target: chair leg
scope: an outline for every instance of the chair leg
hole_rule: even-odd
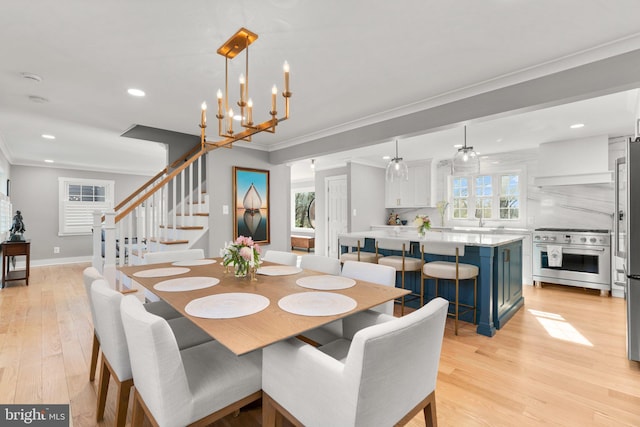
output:
[[[275,402],[269,395],[263,392],[262,399],[262,427],[281,427],[283,424],[284,417],[282,413],[279,412]],[[293,420],[289,420],[296,426],[301,425]]]
[[[423,413],[424,411],[425,423],[426,427],[437,427],[437,417],[436,406],[435,391],[430,394],[430,398],[428,403],[424,408]]]
[[[474,324],[477,324],[477,277],[478,276],[474,277],[474,310],[473,308],[474,316]]]
[[[421,307],[424,306],[424,280],[421,280],[420,287],[420,295]]]
[[[126,421],[129,398],[131,389],[133,385],[133,381],[134,380],[130,379],[125,381],[118,384],[118,388],[116,408],[116,427],[125,427]]]
[[[454,327],[455,335],[458,335],[458,329],[459,307],[459,281],[460,280],[456,279],[455,284],[455,312]]]
[[[97,336],[94,329],[91,357],[89,377],[90,382],[94,381],[97,367],[97,363],[100,346]]]
[[[131,427],[141,427],[144,421],[145,413],[140,400],[141,398],[138,392],[134,388],[134,395],[132,412],[132,416]]]
[[[404,294],[401,298],[401,316],[404,316],[405,298]],[[404,269],[401,273],[401,284],[403,291],[405,288],[405,282]]]
[[[96,414],[96,420],[100,422],[103,418],[106,404],[106,400],[108,388],[110,377],[110,372],[106,365],[106,360],[103,356],[102,360],[100,372],[100,377],[98,389],[97,403]]]

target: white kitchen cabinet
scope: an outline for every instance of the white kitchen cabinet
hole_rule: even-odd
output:
[[[436,169],[432,167],[432,160],[423,160],[414,162],[408,162],[409,177],[408,181],[402,181],[386,182],[385,191],[385,208],[413,208],[435,206],[435,178],[432,176]]]

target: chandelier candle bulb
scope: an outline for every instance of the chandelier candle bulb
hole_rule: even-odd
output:
[[[206,102],[203,102],[201,105],[201,127],[205,127],[206,125],[206,113],[207,107]]]
[[[233,120],[234,114],[232,109],[229,109],[228,114],[228,131],[229,135],[233,135]]]
[[[251,126],[253,124],[252,117],[253,103],[251,98],[249,98],[247,105],[248,109],[247,116],[247,125]]]
[[[272,90],[272,109],[271,113],[274,117],[277,113],[276,108],[276,101],[277,89],[276,85],[273,85]]]
[[[286,60],[283,65],[284,77],[284,97],[289,96],[289,78],[290,68],[289,64]]]
[[[216,96],[217,96],[218,110],[217,116],[220,120],[223,116],[222,107],[222,93],[220,89],[218,89]]]
[[[239,78],[240,88],[240,97],[239,106],[243,107],[245,104],[245,86],[246,82],[244,74],[240,74]]]

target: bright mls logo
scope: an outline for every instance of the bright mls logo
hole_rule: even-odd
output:
[[[57,405],[0,405],[0,426],[23,426],[27,425],[31,426],[48,427],[69,427],[69,404],[59,404]]]

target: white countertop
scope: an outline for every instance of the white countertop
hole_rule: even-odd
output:
[[[526,235],[514,234],[469,233],[432,230],[427,232],[424,238],[421,238],[415,230],[401,230],[390,226],[388,230],[378,230],[348,233],[342,233],[337,236],[361,238],[382,238],[414,241],[419,242],[461,243],[467,246],[495,247],[507,244],[524,239]]]

